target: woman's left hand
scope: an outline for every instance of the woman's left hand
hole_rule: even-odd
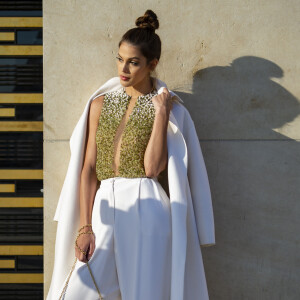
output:
[[[163,88],[163,92],[160,94],[158,94],[152,98],[153,103],[156,111],[157,112],[161,110],[165,110],[169,116],[169,114],[172,108],[172,103],[171,96],[167,88]]]

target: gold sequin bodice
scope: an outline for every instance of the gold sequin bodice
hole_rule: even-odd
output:
[[[146,177],[144,166],[144,154],[152,131],[155,115],[155,109],[151,98],[157,94],[156,89],[146,95],[142,95],[137,98],[132,98],[126,93],[124,87],[119,90],[105,94],[98,125],[96,135],[97,153],[96,170],[97,177],[99,181],[113,177],[127,177],[131,178],[140,177]]]

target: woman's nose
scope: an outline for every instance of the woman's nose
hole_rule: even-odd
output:
[[[122,71],[126,73],[130,73],[129,72],[128,64],[124,63],[123,66]]]

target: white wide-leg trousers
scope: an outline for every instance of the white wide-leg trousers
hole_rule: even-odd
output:
[[[171,274],[171,210],[169,198],[156,178],[134,178],[114,177],[102,181],[95,197],[92,215],[92,224],[95,235],[96,248],[90,260],[89,264],[99,289],[105,300],[170,300]],[[98,294],[86,264],[78,259],[70,279],[64,300],[93,300],[99,299]]]

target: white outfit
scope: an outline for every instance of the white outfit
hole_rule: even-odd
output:
[[[98,286],[102,295],[112,297],[106,299],[139,300],[155,299],[160,300],[208,300],[208,294],[200,245],[215,244],[215,235],[213,211],[209,184],[206,169],[194,124],[187,109],[180,103],[174,103],[170,114],[167,134],[168,154],[168,183],[170,198],[166,195],[158,181],[152,178],[112,178],[102,181],[96,195],[93,210],[93,230],[95,231],[97,247],[89,263],[95,276],[99,281]],[[51,284],[47,300],[58,299],[74,260],[74,243],[79,225],[79,195],[80,177],[83,161],[89,106],[92,100],[98,96],[122,87],[117,76],[111,79],[95,91],[89,99],[84,111],[73,132],[70,141],[71,157],[68,169],[54,218],[58,223],[55,250],[55,261]],[[65,299],[97,299],[96,291],[85,263],[79,261],[71,277]],[[158,94],[166,85],[157,79]],[[115,221],[111,227],[102,220]],[[176,94],[170,91],[171,95],[182,101]],[[161,219],[153,213],[161,212]],[[135,182],[130,189],[128,182]],[[143,206],[148,209],[134,210]],[[125,192],[118,192],[123,188],[128,190]],[[102,213],[108,209],[108,215]],[[111,188],[113,182],[116,189]],[[134,235],[129,229],[135,230]],[[123,293],[120,299],[119,292]]]
[[[104,299],[115,300],[126,300],[141,299],[145,300],[162,299],[170,299],[171,273],[171,258],[169,254],[171,250],[171,209],[169,199],[167,195],[156,178],[132,178],[116,177],[102,180],[101,185],[96,194],[92,214],[92,225],[96,240],[96,249],[91,258],[89,264],[100,292]],[[76,265],[69,282],[64,300],[98,299],[98,295],[86,264],[77,260]]]

